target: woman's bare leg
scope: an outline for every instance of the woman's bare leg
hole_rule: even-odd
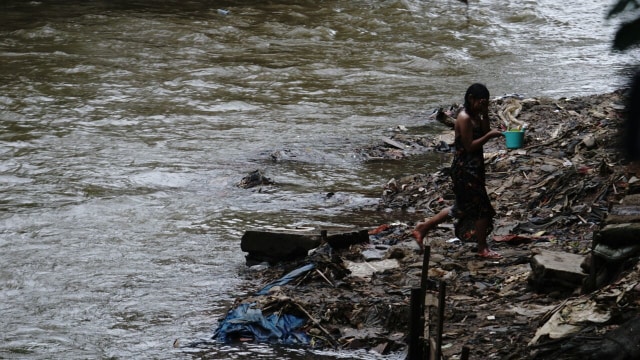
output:
[[[429,231],[435,227],[439,224],[445,221],[449,216],[450,207],[448,207],[443,209],[437,214],[430,218],[418,223],[414,229],[412,233],[422,252],[424,248],[424,239]]]
[[[485,218],[477,220],[475,224],[476,230],[476,234],[478,249],[478,256],[485,258],[494,259],[498,259],[502,257],[500,254],[490,249],[487,242],[487,230],[491,219]]]

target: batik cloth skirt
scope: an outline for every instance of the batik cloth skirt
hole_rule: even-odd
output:
[[[473,154],[467,153],[457,153],[452,163],[451,171],[451,175],[453,183],[453,190],[455,197],[455,203],[451,209],[449,215],[455,219],[455,235],[461,240],[467,242],[477,242],[477,237],[475,225],[477,220],[485,218],[489,220],[489,225],[487,229],[487,236],[493,231],[493,219],[496,214],[486,190],[484,159],[482,152]]]

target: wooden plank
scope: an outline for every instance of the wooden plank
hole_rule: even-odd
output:
[[[438,304],[438,320],[436,334],[436,348],[435,355],[434,359],[440,360],[442,356],[442,340],[444,324],[445,309],[446,289],[446,282],[440,281],[439,289]]]

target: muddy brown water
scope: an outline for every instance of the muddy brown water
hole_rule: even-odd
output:
[[[135,358],[290,359],[379,358],[367,352],[312,351],[250,344],[192,349],[172,346],[208,338],[235,298],[257,289],[238,246],[243,230],[258,225],[295,226],[377,225],[388,220],[412,220],[412,215],[361,213],[353,210],[376,202],[384,182],[393,177],[436,169],[444,160],[436,154],[405,161],[360,163],[351,150],[374,142],[400,124],[415,132],[436,131],[424,120],[434,107],[460,101],[465,88],[475,80],[486,83],[494,95],[518,93],[528,96],[573,96],[611,91],[624,82],[630,66],[637,62],[637,53],[613,54],[609,45],[617,22],[604,20],[608,4],[597,1],[574,3],[547,1],[472,1],[468,7],[456,1],[127,1],[4,1],[0,6],[0,308],[2,316],[0,357],[39,359]],[[261,192],[235,188],[243,175],[260,168],[278,185]],[[293,154],[287,161],[272,162],[269,155],[280,150]]]

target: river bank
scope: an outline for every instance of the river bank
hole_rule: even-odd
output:
[[[587,262],[594,234],[599,230],[611,206],[637,189],[638,168],[626,163],[617,147],[624,107],[623,91],[569,99],[519,99],[518,120],[527,124],[523,147],[507,150],[504,141],[489,142],[485,147],[487,170],[487,188],[497,212],[491,246],[504,256],[499,261],[476,258],[474,244],[465,244],[456,239],[450,224],[444,224],[429,234],[430,258],[429,279],[447,283],[442,349],[445,359],[459,358],[463,347],[469,347],[471,358],[537,359],[549,354],[549,347],[544,345],[549,336],[535,334],[556,308],[570,299],[583,296],[581,284],[561,284],[553,282],[532,282],[532,259],[541,252],[552,251],[575,255]],[[305,346],[371,350],[383,354],[406,351],[411,288],[420,287],[423,259],[410,233],[416,221],[434,214],[453,200],[446,168],[431,174],[409,174],[386,183],[375,211],[404,212],[412,220],[370,225],[368,241],[332,247],[326,242],[303,259],[278,264],[260,272],[260,284],[269,284],[306,264],[315,264],[300,275],[251,297],[236,300],[236,304],[253,304],[265,314],[294,312],[306,321],[301,331],[311,339]],[[454,115],[458,106],[454,104],[434,114],[429,120],[443,123],[443,133],[432,137],[410,136],[397,129],[380,143],[357,151],[365,159],[401,159],[426,151],[449,153],[452,140],[448,119]],[[581,336],[604,333],[637,312],[637,291],[622,315],[613,316],[616,320],[601,324],[585,322]],[[505,105],[515,97],[492,99],[490,113],[495,127],[502,126]],[[245,334],[232,340],[250,341],[255,339]]]

